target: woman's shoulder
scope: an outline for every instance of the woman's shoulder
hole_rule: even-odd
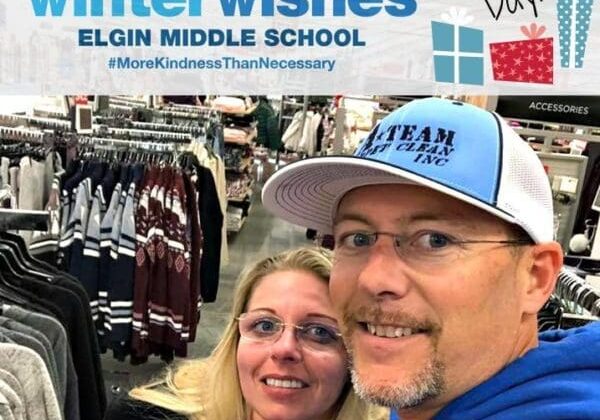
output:
[[[104,420],[187,420],[186,416],[182,415],[161,407],[145,402],[126,397],[122,397],[113,400],[107,409]]]
[[[368,411],[367,420],[389,420],[390,418],[390,409],[386,407],[377,406],[373,405],[369,405]]]

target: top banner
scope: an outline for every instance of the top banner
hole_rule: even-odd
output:
[[[600,13],[592,0],[256,0],[0,0],[0,94],[187,94],[191,93],[248,94],[394,94],[417,95],[447,94],[530,95],[578,95],[600,93]]]

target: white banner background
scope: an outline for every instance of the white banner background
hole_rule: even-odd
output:
[[[444,93],[493,94],[600,94],[600,15],[599,4],[594,4],[583,69],[563,69],[560,65],[559,38],[556,0],[535,1],[539,17],[534,17],[532,0],[488,0],[495,10],[505,1],[500,20],[495,20],[484,0],[418,0],[417,12],[412,16],[401,18],[392,17],[383,12],[371,18],[356,17],[350,14],[345,17],[264,18],[259,15],[260,0],[256,0],[256,13],[249,17],[224,17],[218,0],[203,0],[203,17],[143,18],[131,16],[130,1],[125,1],[126,17],[73,17],[73,5],[68,0],[63,17],[35,17],[30,0],[0,0],[0,94],[181,94],[198,93],[307,94],[419,94],[426,95]],[[452,7],[465,8],[474,19],[467,26],[484,30],[484,87],[434,82],[431,20],[440,21],[442,15]],[[494,81],[493,77],[489,43],[526,40],[519,27],[533,22],[547,27],[544,37],[554,37],[554,85]],[[334,71],[310,70],[160,70],[111,70],[106,66],[110,57],[152,58],[156,56],[202,59],[220,58],[227,55],[249,58],[264,56],[277,59],[336,59]],[[361,38],[367,45],[362,47],[265,47],[263,33],[266,28],[359,29]],[[243,28],[256,28],[257,47],[159,47],[158,31],[172,28],[232,29],[236,32]],[[78,45],[78,31],[82,28],[98,28],[107,33],[112,29],[147,28],[153,31],[153,42],[151,47],[82,47]],[[513,14],[507,12],[507,4],[514,8],[515,3],[523,5]],[[110,13],[110,1],[106,0],[105,10]]]

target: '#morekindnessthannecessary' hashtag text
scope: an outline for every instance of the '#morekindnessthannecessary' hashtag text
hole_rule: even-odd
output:
[[[336,64],[336,59],[276,59],[268,57],[248,58],[242,58],[230,56],[213,59],[193,59],[188,57],[175,59],[164,57],[158,57],[141,59],[128,57],[112,57],[108,59],[107,64],[108,69],[113,70],[308,70],[332,72]]]

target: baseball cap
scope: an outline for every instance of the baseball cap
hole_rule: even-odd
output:
[[[289,164],[275,173],[264,186],[262,196],[264,206],[277,216],[292,223],[317,230],[326,234],[332,232],[332,222],[341,199],[349,191],[362,186],[377,184],[415,184],[430,188],[480,208],[508,222],[522,227],[536,243],[553,241],[553,214],[551,189],[543,165],[535,153],[499,115],[465,103],[437,98],[413,100],[386,117],[372,130],[353,156],[333,156],[309,158]]]

